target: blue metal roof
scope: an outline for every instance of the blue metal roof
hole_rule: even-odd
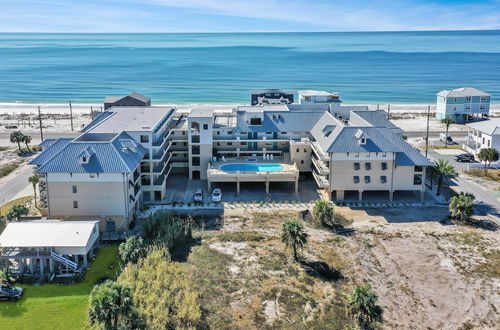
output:
[[[238,114],[238,124],[237,131],[244,132],[309,132],[322,116],[325,112],[313,111],[264,111],[263,116],[262,125],[249,125],[244,118],[244,113]]]
[[[69,144],[37,170],[38,173],[128,173],[133,171],[141,161],[145,153],[145,149],[141,145],[136,142],[126,133],[121,133],[111,141],[107,142],[76,142],[74,141]],[[84,153],[90,156],[87,163],[83,162],[81,156]]]
[[[29,162],[29,164],[41,166],[51,159],[56,155],[70,143],[74,139],[70,138],[62,138],[58,139],[54,139],[46,140],[40,144],[44,150],[39,155]]]

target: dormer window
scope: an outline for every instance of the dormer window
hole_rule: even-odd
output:
[[[367,144],[366,143],[366,138],[361,138],[360,140],[360,144],[363,145]]]
[[[250,121],[250,125],[262,125],[262,121],[261,118],[251,118]]]
[[[82,157],[82,162],[85,163],[87,163],[87,157],[85,156]]]

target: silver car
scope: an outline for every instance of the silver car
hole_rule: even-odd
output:
[[[193,199],[194,197],[194,202],[200,203],[203,202],[203,194],[202,189],[197,189],[195,192],[194,196]]]

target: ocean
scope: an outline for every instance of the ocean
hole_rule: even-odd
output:
[[[253,89],[271,88],[294,89],[316,89],[339,92],[344,103],[435,103],[435,93],[443,89],[473,86],[493,94],[493,102],[500,100],[500,31],[438,31],[430,32],[279,33],[263,33],[109,34],[44,34],[0,33],[0,102],[62,103],[71,100],[75,102],[100,102],[107,95],[124,95],[134,91],[150,96],[154,103],[249,103],[249,91]]]

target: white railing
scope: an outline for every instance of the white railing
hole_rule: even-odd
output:
[[[51,258],[56,261],[61,263],[67,267],[72,269],[75,270],[76,270],[78,266],[77,263],[74,262],[64,257],[63,256],[51,251]]]
[[[319,187],[324,188],[328,188],[329,184],[328,180],[314,171],[312,171],[314,177]]]
[[[311,157],[312,161],[314,164],[316,168],[320,174],[329,174],[329,170],[323,162],[316,159],[317,158]]]

